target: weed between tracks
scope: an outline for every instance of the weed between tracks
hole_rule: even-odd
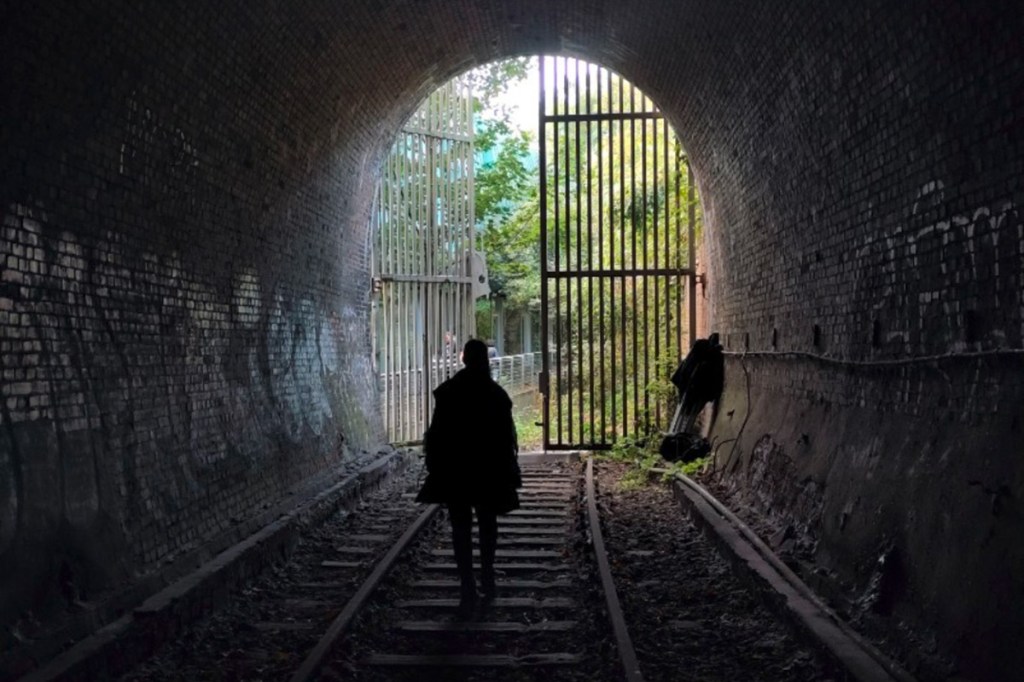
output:
[[[619,479],[618,485],[624,490],[632,490],[646,485],[650,480],[649,475],[652,469],[658,468],[667,470],[662,476],[663,481],[669,480],[676,474],[692,476],[700,472],[709,461],[709,457],[700,458],[689,463],[669,462],[662,458],[658,450],[659,440],[657,436],[651,435],[646,437],[625,437],[616,442],[610,451],[595,455],[598,459],[625,464],[628,468]]]

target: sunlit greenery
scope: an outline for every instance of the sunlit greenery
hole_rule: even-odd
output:
[[[703,457],[687,463],[665,461],[658,452],[660,437],[652,436],[643,440],[632,437],[620,438],[609,451],[599,454],[597,458],[629,464],[627,472],[620,480],[620,485],[625,489],[640,487],[648,484],[652,477],[652,470],[657,469],[665,470],[661,475],[661,481],[666,481],[678,474],[692,476],[700,472],[709,461],[709,457]]]
[[[542,410],[537,402],[531,402],[524,405],[516,406],[513,411],[513,415],[517,431],[518,440],[521,452],[541,449],[543,442],[543,429],[540,423],[542,418]]]
[[[557,133],[548,128],[547,189],[549,267],[599,269],[642,267],[676,268],[689,266],[691,256],[685,230],[692,210],[698,243],[702,216],[696,199],[691,205],[685,153],[660,120],[644,120],[618,128],[608,125],[557,125]],[[686,279],[681,277],[637,277],[570,280],[548,293],[552,315],[548,322],[553,339],[558,334],[560,356],[552,358],[551,382],[569,388],[568,348],[572,348],[571,394],[561,396],[563,414],[567,414],[573,399],[573,441],[612,442],[624,431],[643,434],[665,428],[674,406],[675,390],[667,379],[686,350]],[[477,73],[477,150],[492,153],[476,168],[476,244],[486,255],[492,289],[505,297],[506,311],[526,310],[541,298],[541,206],[539,169],[531,153],[531,133],[516,129],[507,111],[490,106],[502,91],[527,76],[528,61],[499,62]],[[476,327],[481,338],[493,338],[489,303],[479,302]],[[603,97],[613,97],[622,82],[614,75]],[[590,404],[605,406],[604,416],[590,412]],[[583,323],[565,311],[585,312]],[[563,369],[560,377],[554,371],[555,363]],[[560,181],[554,182],[556,162]],[[576,262],[578,252],[587,261]]]

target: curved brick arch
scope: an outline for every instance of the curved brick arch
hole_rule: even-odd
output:
[[[382,441],[369,357],[365,233],[376,167],[404,117],[438,84],[475,64],[517,54],[576,54],[621,73],[659,103],[693,158],[709,223],[708,296],[713,323],[724,339],[749,337],[751,351],[790,351],[860,362],[1021,347],[1022,332],[1022,72],[1018,47],[1022,18],[1012,3],[939,1],[750,3],[665,0],[506,0],[219,2],[184,9],[164,3],[80,3],[59,0],[4,9],[0,167],[0,338],[3,373],[0,454],[0,562],[11,579],[0,592],[0,613],[57,613],[68,569],[80,591],[92,596],[226,538],[234,520],[255,518],[264,503]],[[1020,485],[1020,356],[1001,354],[923,364],[861,367],[797,356],[732,358],[719,436],[738,439],[723,463],[735,466],[731,482],[817,539],[816,561],[857,594],[868,591],[878,554],[891,547],[902,560],[901,588],[883,609],[952,644],[963,662],[992,677],[1020,666]]]

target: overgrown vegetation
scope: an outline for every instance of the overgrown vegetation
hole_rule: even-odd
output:
[[[542,410],[536,402],[531,402],[525,405],[513,407],[513,416],[516,428],[520,451],[539,450],[543,444],[543,428],[540,423],[542,418]]]
[[[475,148],[477,155],[474,186],[474,200],[477,248],[485,254],[492,290],[505,296],[510,308],[522,308],[539,299],[539,224],[537,192],[539,183],[532,132],[518,128],[507,104],[503,104],[502,96],[527,78],[530,68],[536,68],[534,61],[526,57],[487,64],[469,74],[473,85],[476,122]],[[478,330],[491,322],[482,315],[490,306],[478,306]]]
[[[648,484],[653,469],[664,469],[660,479],[667,481],[677,474],[692,476],[702,470],[708,461],[708,457],[701,458],[688,463],[671,463],[663,459],[658,451],[660,436],[655,433],[645,438],[628,437],[619,439],[608,452],[599,454],[598,458],[627,464],[630,467],[620,481],[620,485],[625,489],[637,488]]]
[[[561,126],[548,130],[549,168],[538,168],[532,133],[517,128],[509,111],[498,104],[501,94],[524,79],[536,65],[532,60],[520,59],[491,63],[471,73],[477,110],[475,209],[477,246],[486,256],[492,290],[503,296],[507,320],[536,308],[540,299],[540,172],[547,173],[548,267],[572,268],[585,253],[587,269],[610,270],[648,265],[663,268],[689,265],[691,253],[684,229],[693,215],[697,242],[701,231],[701,212],[686,171],[685,152],[666,126],[654,121],[631,123],[627,133],[607,125]],[[549,289],[548,350],[553,353],[551,384],[559,387],[562,414],[574,415],[572,433],[563,433],[557,440],[611,443],[623,432],[646,433],[666,427],[673,410],[674,388],[667,380],[687,348],[686,278],[635,277],[574,279]],[[477,335],[493,339],[491,302],[477,302]],[[601,109],[610,111],[628,84],[611,75]],[[539,429],[529,417],[521,423],[524,433]],[[573,182],[554,182],[554,163],[560,163],[559,177]],[[578,101],[575,81],[566,102]],[[579,227],[599,223],[597,231]],[[593,406],[604,406],[593,415]]]

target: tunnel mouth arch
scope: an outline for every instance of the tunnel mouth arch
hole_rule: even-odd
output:
[[[997,4],[803,2],[782,12],[767,3],[586,2],[433,0],[414,3],[217,3],[184,12],[170,4],[54,3],[20,6],[1,30],[11,46],[1,140],[4,273],[0,294],[5,372],[37,371],[36,380],[6,381],[3,506],[18,506],[0,530],[4,560],[16,576],[0,593],[4,615],[30,607],[32,594],[57,595],[53,552],[67,533],[93,547],[106,531],[89,520],[110,518],[110,557],[88,562],[128,577],[159,571],[171,557],[210,541],[238,518],[256,518],[262,500],[282,500],[290,486],[383,445],[368,351],[364,246],[373,174],[402,120],[444,79],[495,56],[524,53],[569,53],[608,65],[652,96],[685,138],[701,188],[709,229],[710,313],[724,340],[750,338],[744,363],[752,388],[726,396],[725,414],[735,408],[736,485],[747,485],[760,437],[771,433],[780,454],[823,488],[824,512],[797,512],[823,522],[821,562],[850,585],[868,578],[878,529],[893,528],[912,563],[905,600],[909,622],[938,629],[943,647],[990,676],[1020,669],[1022,610],[984,590],[993,584],[1019,595],[1021,579],[1004,568],[1021,562],[1020,519],[1005,512],[1020,497],[1019,420],[1005,406],[1020,404],[1019,358],[997,353],[1021,349],[1021,127],[1012,106],[1022,76],[1016,58],[1022,18]],[[238,287],[253,307],[280,311],[247,330],[232,311],[232,280],[252,266],[260,279],[259,290]],[[925,364],[882,371],[857,365],[877,359],[907,360],[965,349],[991,355],[938,360],[958,390]],[[850,361],[844,366],[799,355],[813,350],[815,324],[827,354]],[[72,488],[48,485],[62,467]]]
[[[644,438],[649,431],[667,427],[674,403],[667,378],[697,335],[697,239],[701,215],[695,180],[678,135],[650,97],[614,71],[576,57],[537,55],[517,64],[523,69],[495,87],[493,74],[512,60],[491,62],[496,71],[481,76],[488,65],[459,74],[431,94],[404,123],[383,164],[369,230],[374,254],[374,348],[386,427],[393,442],[416,442],[429,420],[432,388],[458,368],[454,339],[475,335],[478,318],[502,359],[495,363],[499,381],[524,383],[533,378],[543,399],[544,449],[608,448],[620,437]],[[466,97],[479,114],[485,106],[463,87],[474,82],[501,92],[509,83],[528,82],[516,90],[517,105],[533,112],[533,124],[511,124],[506,110],[495,132],[466,116]],[[506,273],[488,281],[484,269],[473,270],[473,258],[504,272],[508,253],[476,252],[476,245],[508,227],[536,234],[529,261],[510,282]],[[520,148],[512,164],[532,178],[533,192],[494,199],[472,182],[478,172],[488,180],[517,133],[530,145]],[[518,353],[504,357],[504,322],[508,300],[522,328]],[[453,248],[467,254],[463,261],[448,259],[453,270],[427,273],[439,255]],[[466,316],[481,296],[490,302],[497,340],[487,318]],[[449,151],[461,143],[469,146],[453,166]],[[475,133],[488,140],[484,153],[472,148]],[[438,298],[429,289],[438,284],[449,289]],[[481,209],[474,197],[487,197],[490,211]],[[426,189],[407,186],[416,174]],[[532,350],[532,336],[539,336],[540,352]],[[406,271],[384,273],[395,262]],[[418,163],[438,165],[425,174]],[[524,289],[533,294],[531,301],[523,301]],[[574,313],[593,307],[586,318]]]

